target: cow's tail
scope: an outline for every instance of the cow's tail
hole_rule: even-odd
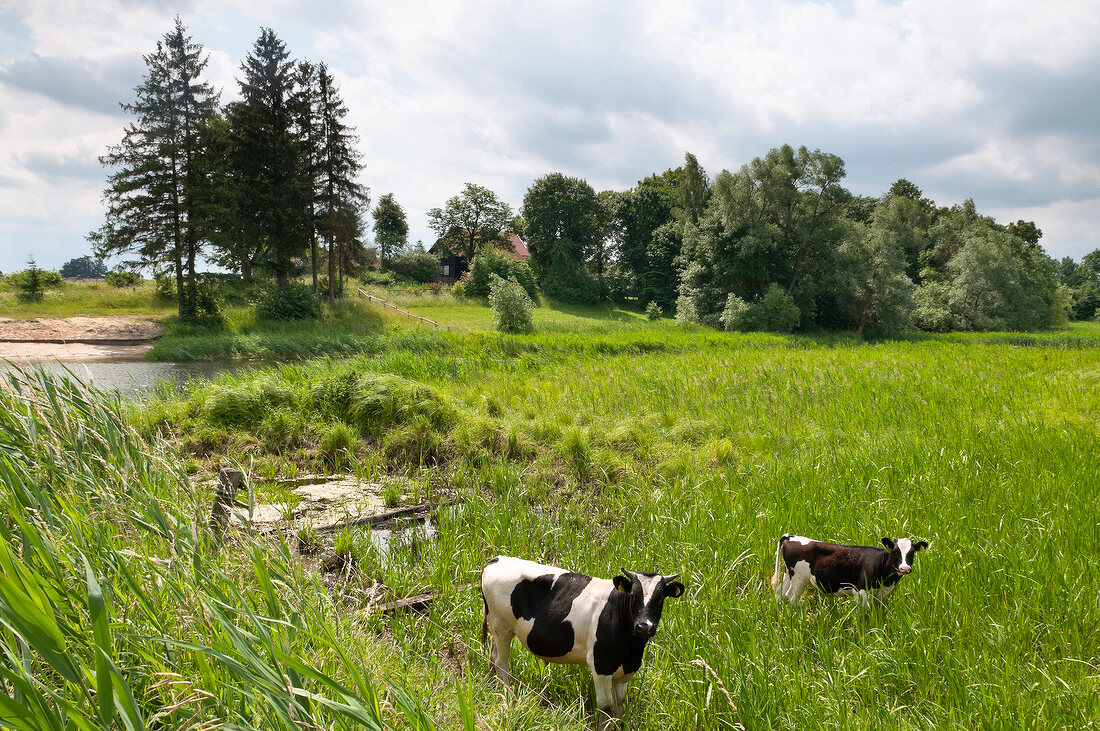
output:
[[[481,641],[482,645],[485,645],[488,632],[488,626],[487,622],[488,616],[488,610],[487,601],[484,596],[484,591],[482,591],[484,613],[483,614],[483,620],[481,630]]]
[[[784,534],[778,541],[777,545],[775,563],[775,568],[773,576],[771,580],[771,586],[774,591],[778,591],[782,581],[783,570],[782,561],[782,549],[785,543],[791,538],[793,534]]]

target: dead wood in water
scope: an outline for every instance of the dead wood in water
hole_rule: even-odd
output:
[[[425,515],[433,512],[443,507],[459,503],[461,499],[453,498],[435,503],[424,503],[397,509],[391,511],[340,522],[314,528],[319,533],[323,533],[336,531],[346,527],[366,526],[377,527],[390,523],[400,518]]]

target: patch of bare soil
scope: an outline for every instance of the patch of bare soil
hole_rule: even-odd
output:
[[[161,325],[148,319],[131,316],[104,316],[100,317],[76,317],[60,319],[40,319],[28,321],[0,318],[0,357],[15,360],[38,360],[55,359],[65,362],[82,362],[98,360],[139,360],[163,330]]]

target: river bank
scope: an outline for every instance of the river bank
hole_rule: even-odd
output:
[[[152,347],[153,341],[163,333],[162,325],[145,317],[111,316],[24,320],[0,318],[0,357],[15,361],[32,361],[55,360],[68,363],[107,361],[140,361]]]

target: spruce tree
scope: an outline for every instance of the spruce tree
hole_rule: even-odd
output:
[[[343,121],[348,111],[326,66],[321,63],[318,68],[318,93],[320,132],[320,146],[318,162],[318,212],[321,222],[320,231],[326,240],[328,249],[329,303],[336,301],[336,263],[340,263],[341,294],[344,264],[350,262],[360,226],[359,218],[361,208],[369,204],[369,190],[356,181],[362,167],[360,155],[355,148],[358,139],[353,128],[347,126]]]
[[[157,43],[156,52],[144,57],[148,72],[135,90],[136,102],[121,107],[138,118],[126,128],[123,140],[100,158],[102,164],[117,169],[109,175],[104,197],[108,207],[105,224],[87,236],[99,257],[135,252],[138,266],[169,267],[175,275],[180,318],[193,316],[196,304],[196,263],[204,238],[204,223],[197,210],[196,191],[202,186],[201,172],[197,163],[201,130],[216,113],[219,94],[200,78],[208,62],[199,45],[192,42],[178,16],[173,30]]]
[[[242,100],[231,104],[228,110],[231,133],[231,159],[235,174],[241,181],[238,202],[238,211],[245,245],[258,251],[274,274],[280,289],[285,289],[293,267],[291,258],[304,253],[309,221],[310,181],[302,163],[294,126],[293,102],[295,66],[285,45],[270,28],[263,28],[250,53],[241,66],[244,77],[238,80]]]

